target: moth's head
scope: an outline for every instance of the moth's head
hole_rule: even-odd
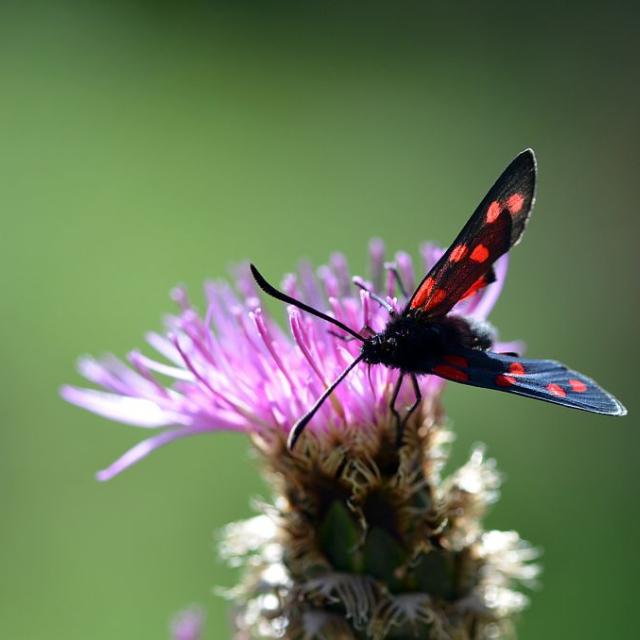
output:
[[[362,346],[361,353],[363,361],[369,364],[387,364],[395,350],[395,346],[390,338],[383,333],[376,334],[366,339]]]

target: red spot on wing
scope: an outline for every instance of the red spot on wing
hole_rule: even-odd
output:
[[[485,262],[488,258],[490,254],[489,250],[486,246],[482,244],[478,244],[471,253],[470,258],[473,261],[479,263]]]
[[[435,282],[434,278],[428,276],[422,284],[411,304],[411,309],[421,308],[424,312],[429,311],[441,303],[446,299],[447,295],[446,290],[439,288],[434,288]]]
[[[495,381],[498,386],[506,387],[514,385],[516,383],[516,379],[510,375],[500,374],[496,377]]]
[[[509,371],[511,374],[518,375],[522,375],[525,373],[525,369],[523,365],[520,362],[516,362],[509,365]]]
[[[452,354],[443,356],[443,359],[448,363],[456,366],[462,368],[468,368],[469,364],[467,359],[458,355]]]
[[[449,257],[450,261],[455,263],[460,261],[467,253],[468,249],[466,245],[462,244],[463,245],[459,245],[453,249]]]
[[[549,384],[548,384],[546,388],[551,394],[556,396],[559,397],[566,397],[566,393],[564,389],[559,385],[557,384],[551,383]]]
[[[474,282],[465,293],[461,296],[460,300],[463,300],[473,295],[479,290],[483,288],[489,284],[489,282],[485,275],[483,275]]]
[[[514,215],[520,212],[523,206],[525,199],[521,193],[515,193],[507,199],[506,204],[509,211],[513,215]]]
[[[469,380],[468,374],[452,366],[445,364],[441,364],[433,368],[433,373],[443,378],[459,382],[465,382]]]
[[[435,283],[433,277],[429,277],[425,279],[420,288],[417,292],[411,304],[411,308],[417,308],[423,306],[430,296],[433,289]]]
[[[445,290],[441,289],[435,289],[433,293],[432,298],[428,305],[427,304],[426,310],[429,310],[441,303],[445,299],[447,295]]]
[[[490,203],[490,204],[487,210],[486,217],[486,223],[493,223],[498,217],[501,211],[501,207],[498,201],[494,201]]]
[[[587,389],[587,385],[583,382],[581,380],[575,379],[570,379],[569,382],[569,386],[570,384],[572,390],[575,392],[581,393],[586,391]]]
[[[498,386],[504,387],[508,387],[516,384],[518,382],[514,376],[524,375],[525,369],[523,365],[518,362],[514,362],[509,365],[508,373],[501,374],[497,375],[495,381]]]

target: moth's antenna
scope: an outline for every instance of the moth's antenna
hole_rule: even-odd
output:
[[[301,435],[306,426],[324,402],[357,364],[361,362],[363,356],[358,356],[335,380],[324,392],[318,399],[310,410],[301,418],[295,423],[290,432],[288,438],[288,446],[289,450],[293,450],[297,441]]]
[[[253,277],[260,288],[269,295],[277,299],[286,303],[291,304],[307,312],[333,324],[341,328],[341,329],[362,342],[366,339],[355,331],[338,320],[329,316],[318,310],[313,308],[298,300],[276,289],[270,284],[269,284],[252,263],[250,267]]]

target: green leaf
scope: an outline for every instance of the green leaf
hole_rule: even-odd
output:
[[[373,526],[367,535],[363,549],[364,561],[364,572],[385,582],[390,591],[401,591],[402,585],[396,571],[407,562],[407,555],[405,551],[395,538],[382,528]]]
[[[337,571],[341,571],[357,573],[361,570],[362,566],[361,552],[357,551],[357,547],[360,537],[360,530],[355,520],[342,500],[334,500],[327,512],[318,530],[318,538],[322,551]]]
[[[411,578],[419,590],[427,593],[432,596],[450,600],[456,596],[456,558],[454,553],[441,550],[432,550],[420,555],[411,572]]]

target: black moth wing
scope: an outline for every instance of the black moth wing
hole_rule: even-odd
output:
[[[421,311],[430,318],[442,317],[447,314],[456,303],[493,281],[491,265],[520,240],[535,201],[536,163],[533,151],[528,149],[517,156],[508,166],[478,206],[450,247],[424,278],[410,299],[405,311]]]
[[[549,360],[525,359],[512,355],[472,349],[456,348],[431,370],[435,375],[464,384],[501,391],[557,404],[589,412],[615,416],[624,416],[628,412],[619,401],[590,378],[569,368],[560,362]]]

